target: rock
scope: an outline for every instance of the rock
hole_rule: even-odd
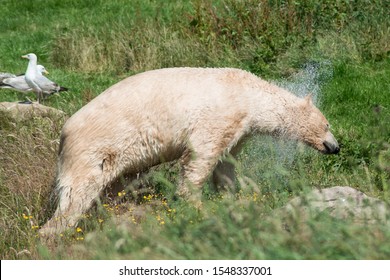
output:
[[[362,223],[389,222],[389,209],[386,203],[378,199],[369,196],[351,187],[345,186],[337,186],[319,190],[314,190],[301,197],[293,198],[287,205],[275,211],[277,215],[281,215],[287,223],[292,219],[301,221],[302,222],[307,221],[309,218],[326,213],[331,216],[340,219],[349,219],[357,223]]]
[[[0,111],[2,111],[10,113],[11,117],[18,120],[25,120],[30,118],[39,116],[42,117],[62,117],[66,115],[63,111],[50,107],[42,105],[43,104],[33,103],[27,104],[15,102],[0,102]]]

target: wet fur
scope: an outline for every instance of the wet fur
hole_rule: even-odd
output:
[[[41,230],[42,234],[60,232],[70,226],[74,226],[82,214],[89,209],[91,205],[105,187],[114,181],[121,173],[134,174],[166,161],[179,160],[182,167],[181,180],[177,189],[177,195],[199,204],[202,185],[214,169],[213,182],[222,185],[231,184],[234,179],[234,166],[219,161],[224,154],[238,152],[241,141],[254,133],[278,135],[301,141],[322,152],[337,152],[338,144],[329,130],[329,124],[323,115],[312,103],[310,97],[302,99],[245,71],[227,68],[218,69],[206,68],[169,68],[145,72],[128,78],[112,86],[74,114],[63,127],[57,167],[57,185],[55,191],[58,198],[58,207],[53,217]],[[324,141],[328,141],[330,146],[324,145]]]

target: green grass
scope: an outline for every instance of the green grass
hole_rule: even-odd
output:
[[[3,15],[0,19],[0,72],[24,73],[27,63],[20,56],[33,51],[50,73],[50,78],[71,90],[49,99],[44,104],[63,110],[70,116],[106,88],[129,75],[155,68],[180,66],[237,67],[276,81],[300,96],[312,92],[321,110],[326,115],[342,148],[338,156],[324,156],[306,147],[283,140],[260,136],[251,139],[239,156],[237,164],[240,192],[235,195],[212,193],[206,183],[203,198],[204,207],[200,212],[187,203],[172,198],[178,178],[177,165],[164,165],[154,169],[143,179],[139,190],[128,190],[125,196],[104,197],[79,223],[79,231],[69,231],[44,244],[37,237],[37,228],[47,220],[52,210],[47,207],[54,178],[59,136],[65,119],[35,118],[15,123],[6,113],[0,113],[0,258],[5,259],[287,259],[390,259],[390,231],[388,224],[360,225],[348,220],[341,221],[324,215],[315,217],[304,223],[294,220],[289,232],[283,229],[283,218],[273,215],[273,210],[285,205],[290,198],[312,189],[341,185],[348,185],[389,203],[390,169],[390,86],[390,54],[389,1],[251,1],[222,0],[218,1],[92,1],[52,0],[48,1],[4,0],[0,8]],[[0,101],[15,101],[23,99],[24,95],[8,90],[0,90]]]

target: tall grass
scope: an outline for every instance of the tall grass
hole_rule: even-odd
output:
[[[102,199],[81,221],[78,229],[55,237],[50,244],[41,244],[36,230],[50,215],[48,201],[54,177],[59,135],[65,119],[37,118],[19,122],[0,111],[0,257],[8,259],[71,258],[86,258],[101,259],[114,258],[187,259],[244,258],[275,259],[384,259],[390,257],[388,224],[357,225],[351,221],[341,221],[327,216],[315,217],[305,223],[294,221],[289,233],[284,230],[282,217],[272,216],[273,210],[285,204],[291,197],[311,189],[339,185],[349,185],[388,202],[390,181],[390,104],[388,78],[390,74],[389,1],[264,1],[202,0],[186,1],[140,1],[75,1],[71,0],[19,1],[4,0],[0,7],[2,14],[8,16],[0,18],[0,71],[23,73],[27,63],[19,57],[29,52],[36,52],[40,61],[51,73],[50,78],[69,88],[69,92],[47,99],[46,104],[60,109],[71,115],[106,88],[128,75],[155,68],[182,66],[220,67],[225,66],[242,68],[277,82],[300,96],[312,91],[318,104],[332,125],[332,130],[341,145],[341,155],[326,157],[296,143],[265,137],[254,137],[244,148],[237,161],[239,194],[212,193],[206,182],[203,200],[205,209],[198,211],[184,201],[174,201],[173,195],[178,176],[176,165],[164,165],[154,169],[139,184],[141,189],[127,190]],[[0,90],[0,101],[22,100],[23,95],[7,90]]]
[[[46,213],[51,186],[53,185],[55,173],[55,163],[58,145],[58,136],[64,120],[55,116],[51,118],[40,118],[36,117],[25,121],[16,122],[0,110],[0,159],[1,163],[0,170],[0,198],[1,202],[0,213],[0,223],[1,233],[0,244],[1,258],[35,257],[34,247],[37,231]]]
[[[325,215],[312,218],[312,222],[305,224],[296,219],[289,231],[283,230],[283,222],[277,217],[267,219],[257,213],[266,212],[260,202],[253,202],[247,197],[242,199],[214,201],[206,205],[205,212],[196,216],[194,211],[189,211],[185,208],[177,209],[176,215],[163,216],[164,224],[157,220],[149,219],[138,225],[113,223],[104,227],[102,231],[97,231],[85,235],[83,246],[74,245],[70,251],[64,248],[57,250],[58,258],[115,259],[387,259],[390,253],[388,242],[390,236],[386,225],[376,224],[367,229],[367,225],[358,225],[348,220],[341,221]],[[147,215],[156,216],[151,210]],[[50,259],[54,255],[47,254]]]
[[[254,72],[264,75],[287,74],[306,60],[319,48],[323,51],[323,55],[365,59],[381,60],[387,56],[390,50],[390,30],[388,26],[389,18],[387,11],[390,7],[386,1],[374,3],[367,10],[366,1],[264,1],[243,1],[226,0],[222,1],[193,1],[191,5],[171,5],[170,1],[153,10],[137,10],[136,14],[121,14],[120,19],[106,18],[97,29],[83,24],[76,29],[64,30],[54,41],[52,60],[60,65],[85,71],[105,71],[136,72],[154,68],[160,68],[168,66],[195,65],[219,65],[232,64],[248,68]],[[325,45],[330,41],[333,46]]]

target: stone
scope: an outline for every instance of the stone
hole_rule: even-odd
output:
[[[25,120],[34,117],[62,117],[66,115],[63,111],[37,103],[31,103],[7,102],[0,102],[0,111],[8,112],[13,119],[20,120]]]
[[[337,186],[329,188],[313,190],[305,195],[291,199],[285,206],[277,210],[276,211],[277,215],[282,215],[285,221],[293,219],[302,222],[307,221],[308,219],[325,213],[337,219],[349,219],[356,223],[365,223],[363,224],[380,222],[389,223],[389,206],[382,200],[368,196],[362,192],[348,186]]]

